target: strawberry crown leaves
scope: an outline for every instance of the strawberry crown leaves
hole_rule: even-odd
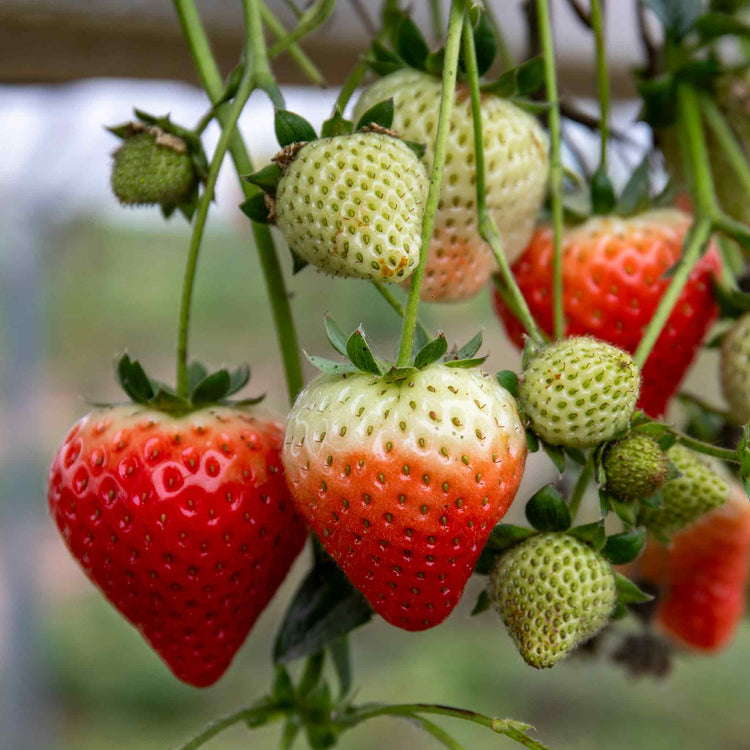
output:
[[[307,358],[313,365],[324,373],[336,375],[360,372],[386,377],[390,380],[401,380],[408,377],[417,370],[424,369],[436,363],[455,368],[470,368],[482,364],[487,358],[474,356],[482,345],[482,333],[478,333],[468,342],[459,348],[454,348],[449,352],[445,335],[441,333],[431,339],[425,336],[424,344],[415,352],[412,366],[398,368],[393,363],[376,357],[372,352],[364,330],[361,325],[348,337],[330,316],[325,315],[325,330],[329,342],[336,352],[347,358],[346,362],[338,362],[305,353]]]
[[[173,388],[148,376],[138,360],[132,360],[126,352],[115,361],[115,375],[118,382],[130,399],[136,403],[146,405],[158,410],[174,414],[183,414],[215,404],[231,404],[237,406],[247,406],[261,401],[263,396],[231,402],[228,398],[244,388],[250,380],[250,369],[245,363],[230,371],[224,367],[210,374],[205,366],[198,362],[191,363],[188,368],[189,397],[185,398],[178,395]]]

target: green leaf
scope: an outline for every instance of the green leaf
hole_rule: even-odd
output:
[[[485,546],[485,550],[496,553],[503,552],[537,533],[534,529],[510,524],[501,524],[494,527],[489,536]]]
[[[249,198],[239,205],[240,210],[252,221],[263,224],[270,224],[270,215],[264,192],[261,192]]]
[[[639,506],[639,502],[622,502],[609,495],[609,503],[611,508],[622,521],[629,527],[633,527],[636,525]]]
[[[489,594],[486,588],[481,591],[473,608],[469,616],[476,616],[490,609],[492,602]]]
[[[311,124],[301,116],[287,110],[276,109],[275,114],[274,126],[277,139],[279,144],[282,148],[295,143],[313,141],[317,139],[315,131]]]
[[[292,703],[295,698],[295,691],[293,683],[287,670],[282,664],[276,664],[272,692],[273,697],[279,702]]]
[[[607,540],[603,519],[596,522],[574,527],[568,531],[568,534],[582,541],[598,551],[604,547]]]
[[[414,366],[418,369],[423,369],[428,366],[441,359],[447,353],[447,341],[445,335],[440,333],[436,338],[428,342],[417,354],[414,360]]]
[[[563,449],[559,446],[554,446],[542,441],[541,442],[542,448],[555,466],[560,474],[564,473],[566,464],[566,455]]]
[[[391,383],[403,381],[413,377],[418,371],[416,367],[407,366],[405,367],[393,367],[387,371],[383,377],[384,381]]]
[[[151,384],[142,367],[137,360],[131,360],[126,352],[116,363],[115,372],[117,380],[125,392],[134,403],[147,404],[154,394]]]
[[[382,374],[380,367],[373,355],[366,340],[363,329],[360,327],[355,330],[347,341],[346,348],[347,355],[356,368],[361,371],[377,375]]]
[[[358,131],[367,126],[374,124],[387,129],[391,128],[393,122],[394,112],[394,100],[391,98],[376,104],[365,112],[360,118],[356,125],[356,130]]]
[[[491,67],[497,53],[497,41],[493,27],[486,13],[481,13],[473,32],[477,66],[479,76],[484,75]]]
[[[750,293],[742,290],[734,286],[729,286],[720,280],[716,279],[713,284],[716,299],[718,303],[720,311],[720,318],[726,318],[735,319],[739,317],[750,310]]]
[[[528,452],[533,453],[537,452],[540,446],[540,442],[537,436],[530,430],[526,430],[526,438],[527,448]]]
[[[606,516],[612,509],[611,503],[612,499],[611,495],[604,490],[600,488],[599,491],[599,498],[600,508],[602,516]]]
[[[543,85],[545,73],[544,66],[544,60],[542,56],[538,56],[526,61],[516,68],[517,91],[515,92],[520,96],[528,96],[534,93]]]
[[[359,372],[358,368],[349,362],[338,362],[304,352],[307,359],[312,365],[323,373],[332,375],[349,374]]]
[[[215,403],[220,401],[225,398],[229,391],[231,384],[231,379],[229,373],[226,369],[221,369],[206,377],[193,388],[190,395],[190,400],[195,406]]]
[[[231,396],[238,392],[247,385],[250,379],[250,367],[246,364],[241,364],[230,372],[230,383],[226,396]]]
[[[274,663],[285,663],[318,652],[356,628],[368,622],[372,616],[372,611],[366,600],[349,582],[345,575],[327,555],[322,555],[304,579],[293,597],[277,635],[273,650]]]
[[[309,265],[309,262],[305,260],[290,248],[290,254],[292,258],[293,267],[292,270],[293,275],[295,275],[301,271]]]
[[[475,358],[458,360],[449,360],[443,363],[445,366],[453,368],[469,369],[481,365],[486,361],[487,356]]]
[[[385,47],[378,41],[373,41],[369,53],[364,59],[371,69],[380,76],[386,76],[407,66],[405,61],[396,54]]]
[[[481,347],[483,342],[483,333],[480,331],[461,347],[460,347],[456,353],[455,359],[459,360],[473,358]]]
[[[326,335],[331,346],[341,355],[346,356],[347,352],[346,348],[347,344],[347,336],[334,320],[327,314],[324,317]]]
[[[352,683],[352,671],[350,659],[350,653],[348,636],[345,635],[328,644],[328,649],[331,659],[339,684],[339,699],[343,698],[349,693]]]
[[[515,372],[508,370],[504,370],[497,373],[496,377],[499,384],[501,386],[511,394],[516,400],[519,396],[519,382],[517,374]]]
[[[445,48],[443,47],[431,53],[426,58],[424,67],[425,71],[435,76],[440,77],[443,71],[445,55]]]
[[[429,53],[429,48],[421,32],[414,22],[405,14],[398,26],[394,46],[397,53],[409,66],[419,70],[424,70],[426,59]]]
[[[556,532],[569,530],[571,523],[571,518],[569,508],[560,492],[550,484],[542,488],[530,498],[525,507],[525,516],[533,528],[541,532]]]
[[[332,117],[325,121],[322,126],[321,133],[321,137],[333,137],[341,135],[350,135],[354,130],[354,123],[346,119],[337,107]]]
[[[593,212],[598,215],[606,215],[612,212],[616,203],[614,188],[606,172],[600,167],[595,172],[591,180],[591,203]]]
[[[403,143],[414,153],[417,158],[421,160],[424,156],[426,152],[426,148],[425,144],[409,140],[404,140]]]
[[[188,401],[178,396],[170,390],[159,388],[153,397],[148,401],[149,405],[158,410],[174,413],[181,413],[190,411],[191,406]]]
[[[587,458],[584,452],[579,449],[567,446],[565,446],[564,451],[567,457],[574,461],[576,463],[580,465],[585,465]]]
[[[203,364],[198,361],[193,361],[188,366],[188,381],[189,389],[191,390],[202,380],[208,375],[208,370]]]
[[[671,74],[663,74],[653,79],[643,79],[638,82],[638,89],[643,101],[643,108],[642,119],[656,129],[667,128],[674,124],[677,110],[676,103],[676,91],[674,79]]]
[[[267,194],[274,195],[283,172],[280,166],[276,163],[272,163],[249,175],[243,176],[243,179],[255,185],[260,188]]]
[[[619,602],[626,605],[644,603],[652,600],[654,598],[643,591],[633,582],[621,574],[616,572],[614,573]]]
[[[641,552],[646,540],[646,533],[644,529],[640,528],[613,535],[607,538],[603,551],[603,555],[613,564],[618,565],[626,564],[637,558]]]
[[[700,0],[644,0],[645,6],[651,9],[659,19],[664,27],[666,34],[678,42],[692,29],[700,14],[701,10]]]
[[[323,671],[326,651],[322,650],[311,655],[307,659],[302,673],[298,683],[296,692],[299,697],[303,697],[311,693],[319,684]]]
[[[746,37],[750,36],[750,26],[739,18],[726,13],[714,12],[709,12],[702,15],[695,23],[695,28],[700,38],[701,42],[705,44],[725,35],[732,35],[740,37]]]
[[[648,157],[645,157],[635,169],[624,187],[617,203],[616,212],[623,216],[632,216],[645,210],[650,204],[650,192],[651,188],[650,181],[651,166]]]

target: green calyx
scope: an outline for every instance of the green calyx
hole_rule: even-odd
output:
[[[669,477],[669,463],[665,454],[656,440],[649,436],[635,433],[609,444],[605,449],[602,456],[602,467],[605,477],[605,490],[616,499],[626,503],[649,498],[663,486]]]
[[[123,144],[114,152],[111,179],[112,191],[123,205],[159,205],[166,218],[178,209],[190,220],[196,208],[200,183],[207,175],[207,160],[199,137],[194,133],[171,122],[168,117],[157,118],[136,109],[136,120],[107,129],[121,139]]]
[[[189,394],[185,397],[180,396],[173,388],[149,377],[139,362],[130,358],[127,353],[115,360],[115,377],[124,391],[132,401],[171,414],[182,415],[217,404],[244,407],[260,402],[265,396],[229,402],[228,398],[246,386],[250,379],[250,371],[248,365],[242,365],[231,371],[223,368],[211,373],[199,362],[192,362],[188,368]]]
[[[483,341],[481,332],[475,335],[471,340],[461,347],[455,347],[449,351],[445,335],[441,333],[435,338],[429,339],[420,327],[415,342],[415,351],[411,364],[405,367],[398,367],[392,362],[378,358],[373,354],[363,328],[359,327],[348,337],[332,318],[326,315],[325,322],[326,334],[330,344],[337,352],[347,359],[343,362],[335,361],[306,353],[307,359],[323,373],[336,375],[363,372],[378,376],[382,376],[392,382],[408,378],[412,373],[438,363],[455,368],[471,368],[481,365],[487,358],[476,355]]]

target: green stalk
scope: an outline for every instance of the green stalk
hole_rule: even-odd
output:
[[[736,451],[719,447],[691,437],[677,430],[671,429],[669,430],[677,439],[679,443],[697,452],[731,463],[741,463]]]
[[[429,734],[449,750],[464,750],[463,746],[454,739],[444,730],[438,725],[423,717],[415,716],[410,716],[409,720],[417,725],[421,729]]]
[[[336,0],[318,0],[310,9],[303,12],[296,27],[282,39],[276,42],[269,50],[269,55],[273,58],[285,51],[300,39],[315,30],[325,22],[335,7]]]
[[[296,43],[291,45],[287,51],[303,73],[312,84],[318,86],[325,86],[325,80],[322,74],[314,63],[300,47]],[[274,36],[278,39],[284,38],[287,34],[285,27],[276,17],[265,2],[261,0],[261,15],[264,23]]]
[[[177,362],[177,394],[185,399],[189,394],[188,371],[187,363],[188,355],[188,341],[191,307],[196,269],[207,217],[214,195],[219,172],[241,113],[255,86],[253,66],[246,62],[245,69],[235,97],[227,114],[221,135],[211,160],[205,187],[200,197],[193,224],[184,277],[178,329]],[[249,27],[251,19],[246,18]]]
[[[232,726],[239,723],[244,723],[251,720],[268,714],[269,708],[265,706],[242,709],[210,724],[198,735],[191,740],[180,747],[180,750],[196,750],[227,729]],[[283,716],[282,711],[271,719],[274,720]]]
[[[549,8],[549,0],[536,0],[538,20],[538,30],[544,62],[546,95],[550,106],[548,121],[550,137],[550,189],[553,231],[553,301],[554,335],[557,340],[564,337],[566,324],[563,301],[562,251],[563,215],[562,190],[564,173],[561,155],[561,123],[555,65],[555,56]]]
[[[442,8],[442,0],[430,0],[430,15],[432,24],[434,40],[439,44],[442,42],[442,37],[444,26],[444,22]]]
[[[473,31],[467,16],[464,22],[463,39],[464,63],[470,90],[472,119],[474,140],[477,210],[479,234],[489,244],[499,266],[506,290],[513,302],[512,307],[517,313],[518,318],[534,342],[541,346],[545,346],[545,338],[533,317],[526,301],[518,286],[502,247],[502,238],[495,222],[487,208],[485,178],[484,142],[482,128],[481,95]]]
[[[572,524],[574,523],[583,498],[586,490],[592,478],[594,469],[593,452],[587,458],[586,462],[576,482],[569,504],[569,510]]]
[[[710,236],[712,224],[710,218],[702,217],[695,222],[686,237],[682,256],[672,276],[671,282],[661,300],[641,340],[633,358],[639,368],[643,367],[675,306],[680,295],[702,251]]]
[[[750,166],[745,155],[725,117],[709,96],[702,96],[700,102],[701,110],[705,120],[734,170],[737,178],[746,194],[746,198],[750,201]]]
[[[371,283],[376,290],[392,309],[402,318],[404,317],[405,311],[403,306],[395,297],[387,287],[387,285],[374,279]],[[429,340],[431,337],[421,322],[417,319],[416,327],[422,333],[423,337]]]
[[[362,59],[360,59],[348,76],[341,89],[334,106],[334,113],[337,110],[343,113],[351,97],[356,89],[360,84],[368,69],[368,64]]]
[[[451,117],[455,96],[455,91],[461,35],[465,11],[463,0],[453,0],[451,6],[444,60],[442,87],[431,177],[422,226],[420,256],[420,262],[412,276],[406,308],[397,362],[397,367],[405,367],[410,363],[419,304],[420,294],[440,195]]]
[[[272,236],[268,226],[251,222],[252,230],[272,310],[290,401],[293,401],[304,383],[297,339],[287,292]],[[211,101],[215,102],[222,96],[224,87],[221,75],[212,53],[210,45],[193,0],[173,0],[176,11],[202,85]],[[233,131],[229,148],[238,176],[254,172],[252,162],[239,132]],[[249,183],[240,179],[240,186],[246,198],[252,197],[258,190]],[[223,128],[227,121],[227,105],[221,105],[215,114]]]
[[[599,168],[605,175],[607,168],[609,105],[610,97],[608,71],[604,33],[604,26],[601,0],[590,0],[590,11],[591,25],[595,35],[597,84],[600,110],[600,159]]]

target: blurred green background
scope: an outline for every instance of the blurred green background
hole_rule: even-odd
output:
[[[523,665],[494,613],[468,617],[483,581],[472,580],[460,607],[444,625],[422,634],[406,634],[377,620],[353,634],[352,643],[358,701],[442,702],[532,723],[549,747],[583,750],[749,748],[750,716],[742,709],[750,695],[746,664],[750,662],[750,631],[744,626],[731,648],[716,657],[679,658],[672,676],[664,682],[631,679],[611,664],[580,657],[542,674]],[[48,687],[61,747],[80,750],[171,748],[193,735],[208,721],[243,706],[266,691],[271,679],[270,645],[288,599],[307,564],[307,551],[297,562],[290,577],[252,633],[227,675],[215,687],[200,691],[179,684],[135,632],[97,594],[68,557],[50,522],[43,521],[36,558],[44,588],[38,647],[51,677]],[[110,375],[112,356],[126,348],[159,377],[172,378],[173,346],[181,274],[188,237],[186,225],[177,218],[160,230],[120,228],[86,221],[71,226],[59,236],[54,251],[46,256],[40,283],[45,299],[49,357],[39,393],[48,443],[39,449],[46,462],[69,425],[87,409],[76,394],[98,401],[120,398]],[[260,270],[242,217],[210,223],[199,266],[191,341],[191,353],[211,363],[250,361],[254,375],[248,393],[267,392],[269,403],[282,410],[285,396]],[[326,353],[321,314],[327,310],[347,330],[362,322],[382,353],[394,345],[399,320],[366,283],[340,283],[308,269],[289,281],[301,342],[309,352]],[[491,312],[488,295],[482,294],[473,303],[425,311],[424,321],[463,341],[483,325],[492,369],[519,365]],[[342,749],[435,748],[435,742],[397,719],[382,718],[365,724],[342,737]],[[217,738],[209,748],[275,748],[280,728],[274,725],[251,733],[239,726]],[[511,741],[461,722],[438,720],[471,749],[513,747]],[[692,381],[705,384],[715,365],[709,353]],[[38,478],[41,503],[43,472],[41,465]],[[532,473],[543,473],[543,458]],[[290,264],[281,247],[286,272]]]

